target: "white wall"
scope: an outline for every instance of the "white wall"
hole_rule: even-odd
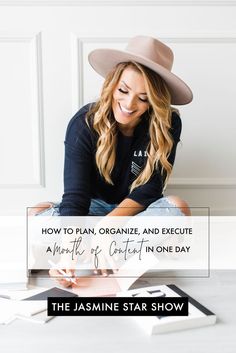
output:
[[[173,176],[167,192],[180,195],[193,207],[208,206],[214,215],[236,215],[235,199],[236,195],[236,143],[235,139],[236,123],[236,110],[234,101],[236,74],[235,66],[236,58],[236,1],[230,1],[108,1],[19,1],[0,1],[0,117],[1,121],[0,138],[0,175],[1,213],[24,214],[26,206],[31,206],[40,201],[53,200],[60,200],[63,190],[63,182],[62,178],[65,129],[70,118],[83,104],[98,96],[102,80],[87,64],[87,55],[90,50],[100,47],[124,48],[129,37],[141,34],[157,37],[173,48],[175,55],[174,72],[181,77],[193,88],[194,100],[190,105],[181,108],[183,126],[182,143],[179,147]]]

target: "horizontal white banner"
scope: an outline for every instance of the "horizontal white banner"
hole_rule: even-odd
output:
[[[135,217],[100,217],[96,216],[78,217],[48,217],[28,217],[28,269],[46,269],[53,268],[68,269],[79,269],[84,268],[92,270],[103,269],[120,270],[124,265],[126,269],[133,270],[138,266],[148,267],[150,261],[150,269],[177,269],[194,270],[196,276],[198,269],[202,275],[207,275],[209,270],[209,217],[155,217],[151,216]]]
[[[40,268],[37,262],[42,260],[34,254],[35,245],[43,246],[44,241],[48,239],[52,242],[55,238],[55,234],[42,234],[39,228],[39,234],[35,233],[31,235],[28,228],[28,244],[27,241],[27,221],[26,217],[10,216],[0,216],[0,233],[1,237],[0,256],[0,282],[4,276],[4,281],[15,271],[21,269],[26,275],[27,267]],[[154,269],[157,269],[157,274],[164,269],[171,269],[174,263],[176,268],[183,264],[189,265],[187,259],[193,261],[192,254],[196,255],[195,246],[196,239],[200,239],[195,233],[187,235],[169,234],[160,234],[161,227],[166,228],[168,227],[162,224],[160,217],[155,218],[155,224],[152,225],[148,224],[146,218],[142,217],[142,229],[154,227],[153,234],[145,234],[145,239],[155,240],[159,241],[165,240],[166,243],[150,244],[147,246],[145,242],[142,249],[153,246],[153,251],[142,251],[143,260],[138,262],[138,267],[141,272]],[[203,255],[204,264],[209,259],[210,270],[219,269],[236,269],[236,260],[235,256],[236,240],[235,234],[236,224],[236,217],[212,217],[209,218],[210,232],[201,240],[200,247],[203,247]],[[52,228],[51,220],[56,222],[56,217],[52,217],[49,220],[44,217],[32,217],[32,224],[37,221],[45,228]],[[134,234],[110,234],[109,237],[117,237],[121,240],[133,239]],[[189,228],[199,229],[192,226],[196,221],[201,219],[198,217],[181,217],[183,221],[187,220],[192,225],[188,225]],[[179,251],[174,246],[191,246],[190,251]],[[205,226],[208,222],[208,217],[202,218],[204,228],[204,235],[207,231]],[[48,252],[47,257],[57,264],[57,260],[52,257],[52,253]],[[179,236],[185,243],[174,243]],[[51,267],[44,258],[45,268]],[[60,241],[66,237],[61,235],[57,235]],[[177,228],[174,222],[168,228]],[[100,234],[102,240],[109,235]],[[63,226],[70,228],[70,218],[68,223]],[[80,268],[86,268],[87,263],[85,262]],[[135,221],[134,228],[139,228],[139,226]],[[82,228],[77,225],[73,224],[73,228]],[[31,228],[31,220],[28,218],[28,224]],[[209,250],[210,258],[208,258],[207,251],[207,246]],[[210,236],[209,243],[209,248],[207,242],[208,236]],[[172,221],[177,223],[177,217]],[[142,239],[142,234],[136,237]],[[59,227],[53,223],[53,227]],[[144,263],[144,254],[145,258],[146,263]],[[59,224],[60,229],[62,224]],[[82,235],[83,239],[86,236]],[[40,250],[45,251],[45,248]],[[149,259],[150,263],[146,260]],[[180,260],[186,260],[181,262]]]

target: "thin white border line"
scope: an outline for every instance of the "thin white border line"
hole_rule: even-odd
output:
[[[170,182],[168,184],[167,188],[174,189],[185,189],[183,188],[190,189],[198,189],[196,188],[213,189],[219,188],[224,189],[234,189],[236,186],[236,178],[206,178],[202,177],[204,178],[172,178]]]
[[[165,7],[172,6],[183,6],[187,7],[194,6],[194,7],[219,6],[225,7],[230,6],[236,6],[236,0],[229,0],[225,1],[219,0],[220,1],[214,0],[181,0],[172,1],[170,0],[165,1],[155,0],[146,0],[148,1],[140,0],[126,0],[128,1],[120,0],[100,0],[96,1],[92,0],[67,0],[23,0],[0,0],[0,6],[55,6],[63,6],[67,7],[72,6],[83,6],[87,7],[92,6],[105,6],[109,7],[114,6],[124,7],[129,6],[141,6],[145,7],[150,6],[161,6]]]
[[[44,132],[44,119],[43,88],[43,83],[42,60],[42,38],[41,33],[36,34],[35,39],[35,61],[37,86],[36,90],[37,98],[37,103],[38,129],[39,157],[39,168],[40,186],[45,188],[46,184],[46,180],[45,159],[45,155]]]
[[[177,37],[164,34],[158,33],[158,39],[168,42],[181,43],[236,43],[236,33],[229,32],[231,33],[223,33],[220,35],[215,36],[214,33],[204,33],[199,36],[199,34],[192,34],[190,37],[180,33]],[[88,43],[123,43],[128,42],[131,37],[77,37],[79,41],[81,46]],[[75,37],[78,34],[74,33]]]

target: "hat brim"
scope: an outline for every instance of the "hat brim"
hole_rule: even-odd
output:
[[[160,75],[166,83],[168,87],[169,91],[171,95],[171,104],[178,105],[184,105],[189,103],[193,100],[193,95],[191,90],[188,85],[177,76],[162,66],[142,56],[135,55],[131,52],[105,48],[104,49],[100,48],[101,49],[96,49],[89,53],[88,58],[89,63],[98,74],[105,78],[110,71],[120,62],[133,61],[137,62],[151,69]]]

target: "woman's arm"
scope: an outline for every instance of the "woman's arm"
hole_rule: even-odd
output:
[[[93,154],[93,144],[90,130],[85,121],[85,115],[88,110],[88,104],[79,110],[79,111],[71,120],[67,128],[65,140],[65,150],[64,173],[64,192],[60,206],[60,215],[65,216],[82,216],[88,214],[91,196],[91,181]]]
[[[139,213],[145,209],[145,207],[140,204],[132,199],[126,198],[112,211],[107,215],[110,216],[133,216]]]

